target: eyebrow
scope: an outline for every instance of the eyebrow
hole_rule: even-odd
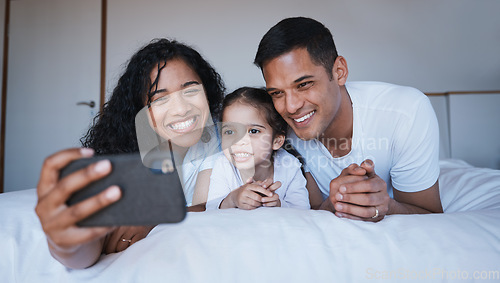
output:
[[[294,81],[293,83],[295,84],[307,79],[313,78],[315,76],[309,75],[305,75],[295,80]],[[276,90],[276,88],[266,88],[266,90],[267,92]]]
[[[306,75],[304,76],[303,76],[295,80],[294,83],[298,83],[306,79],[313,78],[313,76],[311,75]]]
[[[188,81],[188,82],[181,84],[181,88],[185,88],[189,86],[195,85],[199,85],[201,84],[197,81]],[[155,94],[164,92],[168,92],[168,90],[166,89],[159,89],[155,91],[150,93],[150,96],[154,96]]]
[[[199,85],[201,84],[197,81],[189,81],[185,83],[180,86],[184,88],[192,85]]]
[[[255,127],[260,127],[265,129],[266,127],[262,125],[258,124],[249,124],[246,126]]]
[[[258,127],[263,128],[265,129],[266,127],[262,125],[258,124],[248,124],[244,126],[251,127]],[[225,128],[233,126],[236,124],[240,124],[238,123],[227,123],[222,125],[222,128]],[[242,123],[241,125],[243,125]]]

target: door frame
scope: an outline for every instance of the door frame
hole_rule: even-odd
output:
[[[8,64],[8,59],[9,35],[10,13],[10,0],[5,0],[5,21],[4,25],[3,46],[3,60],[2,67],[3,71],[2,76],[1,101],[1,109],[0,136],[1,134],[0,141],[0,193],[3,193],[4,189],[4,177],[5,145],[5,137],[6,115],[7,92]]]

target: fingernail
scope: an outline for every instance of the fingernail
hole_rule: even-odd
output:
[[[343,216],[343,214],[341,214],[337,212],[336,211],[335,215],[340,218],[344,217]]]
[[[335,206],[336,210],[340,210],[339,211],[343,209],[343,206],[340,204],[336,204]]]
[[[337,200],[339,200],[339,201],[343,199],[343,195],[339,193],[336,195]]]
[[[80,152],[83,157],[89,157],[93,156],[94,152],[94,150],[90,148],[82,148],[81,147]]]
[[[339,191],[343,193],[347,192],[346,191],[346,187],[344,186],[340,186]]]
[[[111,200],[115,200],[119,199],[121,193],[120,189],[116,186],[112,186],[107,190],[105,195],[107,199]]]
[[[96,165],[94,170],[97,172],[101,173],[107,171],[111,166],[111,164],[109,160],[100,160]]]

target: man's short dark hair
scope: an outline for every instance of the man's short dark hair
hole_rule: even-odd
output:
[[[313,62],[324,67],[331,78],[332,74],[333,65],[338,55],[331,32],[321,23],[313,19],[303,17],[285,18],[271,28],[263,37],[259,45],[254,62],[258,67],[262,69],[263,65],[269,61],[298,48],[306,48]]]

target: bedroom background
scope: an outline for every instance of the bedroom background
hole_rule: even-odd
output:
[[[441,124],[442,158],[458,158],[480,167],[500,168],[500,114],[498,110],[500,103],[500,20],[496,13],[500,10],[500,2],[494,0],[472,1],[461,0],[425,1],[369,0],[349,1],[331,0],[297,1],[239,1],[219,0],[215,1],[107,0],[105,39],[106,45],[104,90],[106,95],[110,94],[127,60],[137,49],[156,37],[175,38],[196,48],[208,59],[221,74],[229,91],[243,85],[260,86],[264,84],[260,71],[252,63],[259,40],[269,28],[283,18],[293,16],[309,16],[322,22],[332,31],[339,53],[346,58],[350,71],[349,80],[377,80],[416,87],[426,93],[442,93],[458,91],[498,91],[495,93],[474,93],[430,96]],[[10,17],[7,72],[0,70],[7,100],[3,108],[5,139],[1,141],[4,148],[4,168],[3,192],[35,188],[43,158],[60,149],[77,145],[98,107],[101,82],[101,0],[9,0],[0,0],[0,30],[1,46],[0,59],[4,60],[4,37],[6,4],[10,4]],[[98,105],[93,108],[76,103],[93,101]]]

